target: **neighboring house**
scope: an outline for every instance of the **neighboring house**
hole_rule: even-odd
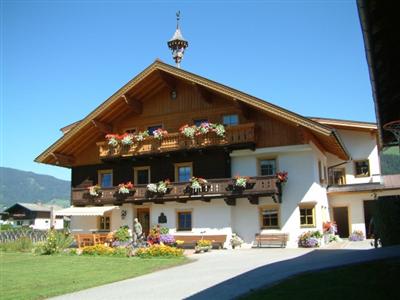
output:
[[[379,160],[376,144],[376,124],[369,123],[304,117],[239,91],[159,61],[155,61],[82,120],[63,129],[64,135],[37,158],[37,162],[71,168],[72,207],[57,213],[71,216],[71,230],[84,232],[117,230],[122,224],[132,227],[134,217],[138,217],[146,231],[153,225],[160,224],[167,227],[176,235],[195,235],[227,234],[227,242],[234,231],[249,244],[253,243],[256,233],[289,232],[289,247],[296,247],[298,235],[307,230],[322,230],[323,222],[336,219],[341,235],[345,237],[356,228],[365,231],[367,220],[364,211],[368,205],[364,200],[374,199],[375,194],[399,193],[400,184],[388,187],[381,183]],[[163,127],[169,134],[159,141],[152,136],[128,146],[110,146],[104,135],[113,133],[138,135],[145,130],[151,131]],[[212,133],[189,138],[179,132],[182,125],[202,124],[206,122],[225,124],[225,138]],[[156,183],[166,179],[172,180],[170,193],[152,198],[146,190],[147,183]],[[207,178],[209,185],[196,195],[187,187],[192,176]],[[117,186],[128,181],[135,183],[136,192],[122,200],[116,196]],[[249,176],[254,185],[243,191],[234,191],[232,176]],[[99,183],[102,191],[99,197],[90,197],[88,187]],[[280,170],[288,172],[288,181],[281,185],[277,184],[277,174]]]
[[[40,204],[26,203],[17,203],[4,210],[3,215],[3,219],[6,219],[7,221],[15,226],[25,226],[40,230],[46,230],[50,229],[51,225],[51,210],[55,212],[61,209],[61,207],[55,206],[49,206]],[[55,229],[63,229],[64,225],[64,221],[62,216],[54,216],[54,222],[53,224]]]

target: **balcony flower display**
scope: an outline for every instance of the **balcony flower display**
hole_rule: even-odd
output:
[[[184,135],[185,137],[189,138],[194,139],[197,129],[196,125],[190,126],[187,124],[185,124],[179,129],[180,133]]]
[[[235,180],[235,186],[237,187],[244,188],[242,189],[246,188],[248,180],[250,179],[247,177],[236,176],[234,182]]]
[[[277,175],[278,182],[282,183],[286,183],[288,179],[288,172],[282,171],[283,172],[278,172]]]
[[[93,197],[97,197],[101,196],[102,192],[101,191],[101,187],[99,185],[96,185],[88,187],[89,193],[90,196]]]
[[[151,183],[147,185],[147,190],[153,193],[157,193],[157,184]]]
[[[190,180],[190,187],[191,191],[196,193],[202,191],[203,187],[207,185],[207,183],[208,183],[206,179],[199,177],[192,177]]]
[[[201,126],[198,126],[197,130],[198,134],[206,134],[212,130],[212,124],[207,122],[204,122],[199,125]]]
[[[161,194],[166,194],[168,190],[170,183],[171,182],[167,179],[168,180],[160,181],[157,185],[157,192]]]
[[[134,140],[134,136],[131,134],[125,133],[125,134],[121,136],[121,144],[125,146],[129,146],[133,144]]]
[[[153,131],[153,133],[154,138],[155,138],[159,140],[161,140],[168,135],[168,131],[165,130],[161,128],[159,128]]]
[[[108,134],[105,136],[108,141],[108,145],[113,147],[117,147],[119,143],[119,136],[116,134]]]
[[[121,194],[128,194],[133,190],[134,186],[131,182],[126,182],[128,183],[122,183],[118,185],[118,193]]]
[[[147,136],[148,138],[149,134],[148,130],[144,130],[146,131],[138,132],[137,136],[136,134],[135,136],[135,140],[139,142],[144,141]]]
[[[221,137],[225,137],[225,133],[226,131],[224,125],[220,124],[212,124],[212,128],[215,133],[219,136]]]

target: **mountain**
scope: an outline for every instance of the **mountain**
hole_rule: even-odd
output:
[[[39,174],[5,167],[0,167],[0,207],[8,207],[17,202],[21,202],[34,203],[39,202],[59,205],[64,207],[69,205],[70,201],[70,182],[68,181],[58,179],[52,176]]]

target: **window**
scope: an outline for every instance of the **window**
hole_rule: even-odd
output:
[[[177,222],[178,220],[177,229],[179,231],[191,231],[192,229],[192,212],[190,211],[178,211],[177,214]]]
[[[261,227],[267,229],[279,228],[279,207],[265,207],[260,209],[261,219]]]
[[[128,128],[130,129],[126,129],[125,132],[126,133],[131,134],[135,134],[137,132],[137,128]]]
[[[315,217],[315,207],[309,207],[311,206],[305,207],[300,206],[300,223],[301,227],[315,227],[315,221],[314,223]]]
[[[274,159],[263,159],[265,160],[260,160],[260,175],[263,176],[272,176],[276,174],[276,160]]]
[[[108,216],[102,216],[100,217],[99,218],[99,229],[102,230],[110,230],[110,217]]]
[[[148,131],[150,135],[153,135],[153,131],[158,130],[156,129],[162,128],[162,125],[156,125],[154,126],[150,126],[148,127]]]
[[[370,176],[369,163],[369,161],[367,160],[361,160],[359,161],[355,161],[355,176],[360,177],[366,176]]]
[[[146,184],[150,183],[151,179],[150,172],[150,168],[149,166],[145,166],[143,167],[135,167],[134,170],[134,183],[137,184]]]
[[[223,118],[223,125],[229,125],[227,126],[238,125],[239,123],[239,119],[237,114],[234,114],[230,115],[224,115]]]
[[[341,185],[346,184],[345,169],[343,168],[334,168],[330,170],[330,184],[335,185]]]
[[[203,123],[208,123],[208,120],[206,119],[196,119],[198,120],[194,120],[194,124],[197,126],[199,126]]]
[[[104,188],[108,188],[113,186],[113,175],[112,170],[99,170],[98,173],[98,182],[100,186]]]
[[[180,182],[189,182],[192,176],[192,163],[190,162],[188,163],[179,163],[175,164],[175,181]]]

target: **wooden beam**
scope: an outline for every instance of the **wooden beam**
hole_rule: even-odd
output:
[[[210,92],[205,88],[195,83],[193,83],[193,85],[196,91],[201,97],[204,101],[210,104],[214,101],[213,100]]]
[[[248,195],[248,199],[250,203],[250,204],[257,205],[259,204],[259,198],[258,196],[250,195],[249,197]]]
[[[122,95],[122,98],[125,102],[132,110],[135,113],[139,115],[140,114],[142,114],[143,108],[142,102],[140,100],[129,97],[129,99],[126,95]]]
[[[170,91],[171,92],[175,90],[176,89],[176,85],[175,80],[172,79],[172,78],[162,71],[158,70],[159,77],[160,77],[163,83]]]
[[[235,206],[236,204],[236,198],[230,197],[226,198],[224,198],[225,203],[230,206]]]
[[[75,159],[73,156],[63,154],[59,153],[51,152],[50,155],[56,160],[56,164],[59,165],[66,165],[70,166],[74,163]]]
[[[92,124],[102,133],[107,134],[112,132],[112,125],[99,121],[95,120],[92,120]]]

